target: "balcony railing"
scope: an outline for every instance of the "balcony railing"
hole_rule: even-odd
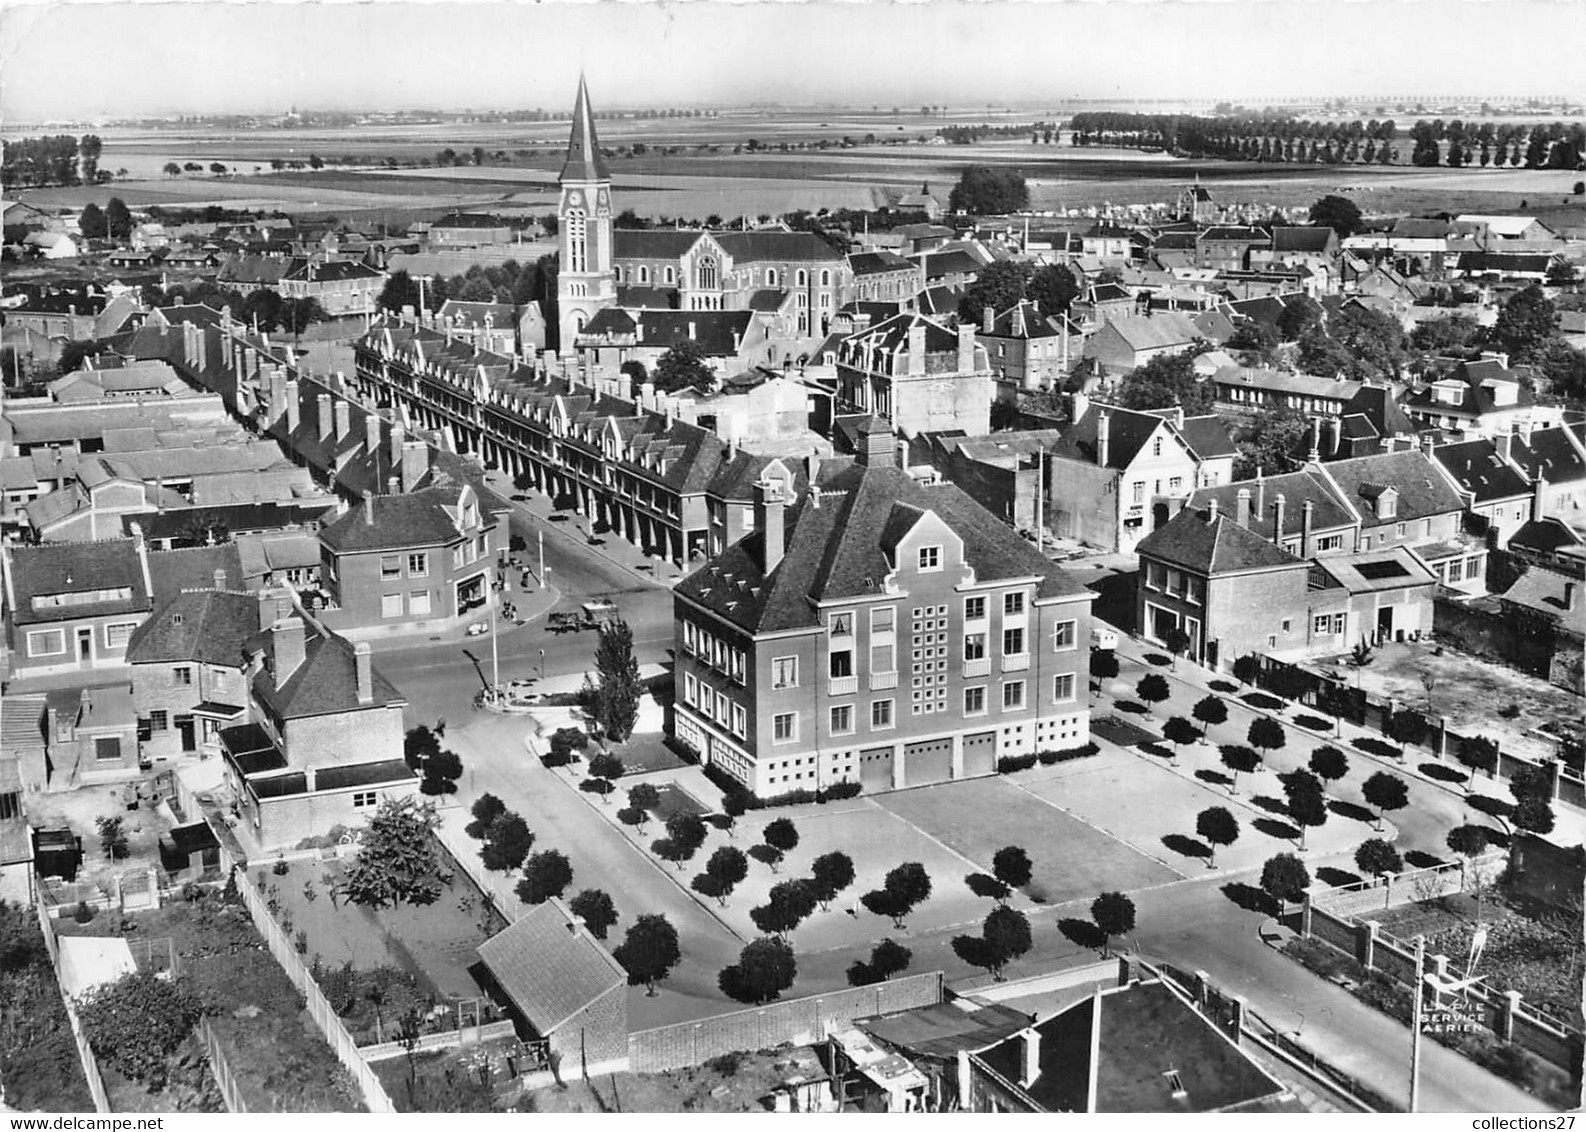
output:
[[[1007,655],[1002,658],[1001,669],[1004,672],[1023,671],[1028,669],[1030,664],[1030,657],[1028,653],[1023,654]]]
[[[873,691],[897,688],[898,682],[898,672],[871,672],[869,676],[869,688]]]
[[[856,693],[858,689],[858,677],[854,675],[840,677],[834,676],[829,678],[829,695],[847,695]]]
[[[989,658],[982,657],[978,659],[966,659],[963,663],[963,674],[965,678],[985,676],[991,672],[991,662]]]

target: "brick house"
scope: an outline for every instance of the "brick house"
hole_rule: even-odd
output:
[[[495,995],[513,1016],[522,1039],[545,1039],[553,1064],[565,1075],[581,1075],[586,1067],[607,1066],[628,1057],[627,972],[557,896],[529,908],[520,919],[479,946],[477,951]]]
[[[985,346],[977,344],[975,327],[960,325],[955,331],[919,314],[904,313],[843,339],[836,350],[838,400],[844,411],[871,414],[886,418],[895,430],[910,438],[923,432],[958,429],[973,437],[989,433],[993,380]]]
[[[1502,444],[1484,438],[1437,446],[1432,451],[1432,458],[1456,486],[1470,515],[1481,520],[1496,538],[1498,547],[1505,545],[1511,535],[1530,519],[1533,508],[1533,488],[1521,471],[1506,458],[1512,439],[1505,435]]]
[[[860,302],[902,303],[914,298],[925,285],[924,274],[918,264],[891,251],[877,250],[849,254],[847,262],[853,279],[853,300]]]
[[[678,584],[673,594],[677,640],[675,737],[761,797],[855,780],[875,792],[990,773],[1000,756],[1081,745],[1089,738],[1089,711],[1083,688],[1088,657],[1090,593],[953,485],[921,485],[896,466],[891,435],[869,431],[857,460],[794,501],[773,483],[758,484],[754,532]]]
[[[404,696],[373,667],[368,643],[355,645],[302,615],[288,600],[261,600],[257,605],[260,630],[247,643],[248,720],[220,731],[225,781],[248,841],[262,849],[285,847],[339,825],[355,825],[374,812],[383,799],[407,797],[417,792],[418,778],[404,761]]]
[[[223,585],[210,589],[185,591],[163,602],[133,634],[126,654],[132,670],[133,697],[144,758],[157,762],[192,754],[206,759],[220,752],[220,731],[243,720],[248,708],[246,643],[258,633],[260,594],[226,590]]]
[[[4,567],[6,623],[10,678],[123,666],[130,636],[152,609],[154,592],[146,549],[139,539],[117,539],[86,543],[0,547]]]
[[[1333,461],[1311,467],[1326,479],[1360,519],[1359,548],[1361,552],[1406,545],[1449,586],[1461,585],[1481,591],[1485,574],[1486,548],[1484,542],[1463,535],[1464,504],[1454,486],[1423,450],[1414,449]]]
[[[1022,300],[1000,315],[989,305],[985,308],[979,338],[985,347],[999,395],[1008,400],[1014,399],[1017,392],[1050,389],[1066,376],[1072,362],[1077,361],[1081,343],[1080,329],[1066,318],[1048,319],[1040,314],[1034,303]]]
[[[310,259],[294,263],[281,277],[277,288],[283,298],[316,299],[331,317],[371,314],[377,310],[377,300],[386,280],[385,273],[356,260],[335,260],[327,262]]]
[[[1231,475],[1233,447],[1220,421],[1213,417],[1185,418],[1176,410],[1144,412],[1091,403],[1065,433],[1051,453],[1049,525],[1055,534],[1111,550],[1128,550],[1195,489],[1225,481]]]
[[[1123,314],[1109,318],[1085,342],[1083,355],[1097,366],[1104,375],[1113,376],[1123,375],[1157,357],[1182,353],[1211,338],[1188,314],[1177,312],[1161,312],[1152,314]]]
[[[495,602],[492,584],[496,563],[507,548],[507,523],[483,507],[477,493],[465,483],[419,489],[409,494],[370,496],[318,532],[322,550],[321,577],[331,603],[325,620],[338,631],[355,634],[372,630],[422,626],[432,629],[493,608]]]
[[[1537,493],[1536,506],[1532,519],[1556,518],[1578,525],[1583,523],[1582,511],[1586,508],[1586,450],[1577,431],[1566,426],[1556,426],[1514,435],[1507,445],[1506,457],[1519,467]],[[1505,438],[1499,437],[1500,448],[1505,446]]]

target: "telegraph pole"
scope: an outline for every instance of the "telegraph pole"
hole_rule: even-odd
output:
[[[542,590],[545,586],[544,546],[543,539],[543,529],[537,529],[537,533],[539,576],[539,580]]]
[[[1410,1072],[1410,1084],[1408,1112],[1413,1113],[1418,1112],[1419,1094],[1419,1071],[1424,984],[1424,973],[1426,940],[1424,935],[1416,935],[1415,940],[1415,969],[1412,999]]]

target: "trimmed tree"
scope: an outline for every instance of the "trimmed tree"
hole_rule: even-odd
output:
[[[649,996],[655,996],[655,984],[665,978],[681,958],[676,930],[664,916],[657,914],[646,914],[638,917],[634,924],[629,927],[622,944],[613,950],[613,956],[628,973],[628,980],[631,985],[644,985]]]
[[[554,896],[561,896],[572,881],[573,869],[567,857],[559,851],[552,849],[533,854],[524,865],[524,875],[515,890],[518,897],[526,903],[539,904]]]
[[[1102,936],[1104,955],[1109,953],[1111,938],[1132,932],[1136,924],[1136,913],[1135,906],[1131,899],[1122,893],[1114,891],[1101,893],[1091,904],[1091,916]]]
[[[724,827],[729,837],[733,834],[737,819],[743,815],[748,809],[748,800],[745,794],[736,790],[725,792],[722,799],[722,815],[725,819]]]
[[[897,866],[886,875],[882,888],[867,893],[860,899],[865,908],[874,914],[886,916],[893,920],[895,926],[901,930],[908,915],[920,904],[929,898],[932,887],[930,878],[922,863],[910,862]]]
[[[1446,843],[1449,849],[1464,859],[1467,871],[1472,862],[1488,847],[1490,839],[1489,832],[1485,827],[1467,823],[1451,829],[1446,836]]]
[[[1233,777],[1230,786],[1230,794],[1237,794],[1238,774],[1253,772],[1261,766],[1262,762],[1260,755],[1249,746],[1230,744],[1219,747],[1222,764],[1231,772]]]
[[[1170,687],[1166,679],[1158,673],[1148,673],[1137,682],[1136,693],[1142,701],[1148,704],[1154,704],[1164,702],[1170,697]]]
[[[1164,645],[1170,652],[1172,659],[1171,667],[1176,671],[1176,662],[1183,654],[1187,652],[1192,642],[1188,633],[1180,627],[1176,626],[1166,633],[1163,638]]]
[[[1209,694],[1195,703],[1191,713],[1193,718],[1203,725],[1204,730],[1209,731],[1210,726],[1217,726],[1226,722],[1229,714],[1226,702],[1216,695]]]
[[[1376,879],[1386,873],[1400,871],[1404,863],[1399,852],[1391,843],[1379,838],[1365,840],[1355,851],[1354,860],[1357,868]]]
[[[811,882],[804,879],[790,879],[774,885],[769,892],[766,904],[751,909],[750,916],[758,929],[770,935],[784,936],[795,930],[818,907],[817,895]]]
[[[797,848],[800,839],[796,826],[790,818],[776,818],[763,829],[763,840],[765,844],[776,850],[783,856]]]
[[[473,819],[465,828],[465,834],[478,840],[484,838],[489,827],[496,818],[508,811],[503,801],[494,795],[487,792],[473,803],[470,812]]]
[[[1022,888],[1030,882],[1033,872],[1033,866],[1028,854],[1022,847],[1010,845],[996,851],[992,858],[993,876],[1010,889]]]
[[[695,879],[694,886],[696,890],[715,897],[723,907],[727,900],[735,889],[748,875],[748,862],[743,852],[734,846],[721,846],[715,850],[708,860],[702,877]],[[700,884],[701,878],[707,882],[708,892]]]
[[[660,794],[656,787],[649,783],[640,783],[628,788],[628,808],[635,811],[637,819],[636,824],[643,827],[660,803]]]
[[[1214,806],[1201,811],[1197,816],[1196,829],[1198,835],[1208,843],[1212,850],[1209,862],[1209,867],[1215,868],[1215,855],[1218,848],[1230,846],[1237,841],[1240,832],[1238,823],[1230,811],[1224,807]]]
[[[668,818],[665,826],[667,835],[652,844],[652,848],[661,858],[673,862],[679,870],[685,862],[691,859],[706,839],[707,831],[703,821],[698,815],[689,813],[677,813]]]
[[[817,857],[813,863],[811,881],[815,895],[822,909],[827,910],[834,899],[853,884],[856,875],[852,860],[847,854],[840,851],[832,851]]]
[[[625,773],[625,765],[620,758],[608,753],[602,753],[591,758],[589,764],[589,772],[594,779],[601,784],[599,792],[604,804],[615,789],[615,781]]]
[[[1403,780],[1387,772],[1379,771],[1370,776],[1363,784],[1362,793],[1365,801],[1377,811],[1377,828],[1381,828],[1385,814],[1405,808],[1409,801],[1408,787]]]
[[[1201,733],[1192,720],[1182,716],[1175,716],[1168,719],[1163,727],[1163,737],[1173,745],[1175,758],[1179,746],[1196,743],[1201,737]]]
[[[983,925],[982,934],[993,975],[999,982],[1006,966],[1029,951],[1033,942],[1030,924],[1026,915],[1022,912],[1006,906],[997,906],[987,916]]]
[[[1475,773],[1480,772],[1492,775],[1499,765],[1500,749],[1496,741],[1483,736],[1465,738],[1459,745],[1456,755],[1459,762],[1470,769],[1473,777]],[[1471,784],[1471,780],[1467,779],[1467,790]]]
[[[722,970],[718,978],[719,989],[737,1001],[758,1005],[776,1000],[782,992],[793,985],[797,971],[796,958],[792,947],[781,937],[770,936],[751,941],[742,949],[737,963]]]
[[[592,935],[601,940],[606,940],[609,929],[616,923],[618,917],[611,897],[600,889],[584,889],[568,901],[569,911],[582,920]]]
[[[858,986],[886,980],[907,969],[912,959],[912,950],[889,938],[876,943],[868,962],[857,961],[848,967],[847,978],[851,985]]]
[[[1393,712],[1388,722],[1387,730],[1390,737],[1400,745],[1401,757],[1405,756],[1407,745],[1422,743],[1428,732],[1429,726],[1424,715],[1410,708]]]
[[[631,735],[637,719],[639,703],[643,690],[634,653],[632,632],[625,620],[614,618],[601,625],[595,659],[596,675],[592,713],[609,741],[621,743]]]
[[[1264,864],[1260,880],[1260,887],[1279,902],[1288,903],[1301,899],[1311,880],[1308,870],[1302,861],[1292,853],[1281,853],[1272,857]]]
[[[1247,733],[1247,743],[1264,754],[1284,748],[1286,741],[1284,729],[1278,722],[1266,716],[1259,716],[1252,720]]]
[[[438,822],[433,803],[420,803],[411,797],[383,801],[367,826],[357,853],[341,887],[347,901],[376,909],[407,903],[416,906],[432,904],[439,898],[444,884],[441,860],[433,832]]]
[[[1329,744],[1314,749],[1309,760],[1309,768],[1324,784],[1324,791],[1334,783],[1347,776],[1349,769],[1349,761],[1345,753]]]
[[[1308,829],[1323,826],[1328,818],[1328,811],[1322,793],[1307,790],[1292,794],[1288,799],[1288,813],[1290,818],[1300,830],[1299,846],[1301,850],[1305,849]]]
[[[521,866],[532,848],[536,837],[519,814],[508,812],[497,816],[488,827],[480,853],[481,859],[486,868],[493,871],[512,871]]]
[[[1555,824],[1555,815],[1548,802],[1540,798],[1527,797],[1517,802],[1511,815],[1511,821],[1517,828],[1543,836],[1552,832]]]

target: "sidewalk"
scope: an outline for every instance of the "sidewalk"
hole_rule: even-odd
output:
[[[532,489],[522,492],[516,489],[504,471],[490,471],[485,474],[485,481],[492,491],[511,501],[515,507],[534,522],[535,529],[547,531],[552,539],[560,538],[567,545],[579,547],[602,558],[632,575],[637,581],[668,589],[689,572],[689,568],[680,569],[667,560],[645,555],[642,550],[615,533],[593,536],[591,530],[592,518],[572,512],[555,512],[548,497]],[[553,513],[564,516],[566,521],[552,520]],[[531,560],[535,552],[532,547],[529,553]]]
[[[1240,712],[1270,716],[1283,726],[1287,744],[1268,758],[1268,768],[1288,770],[1304,765],[1315,747],[1332,744],[1345,752],[1352,764],[1386,770],[1403,777],[1416,788],[1433,788],[1463,803],[1473,794],[1513,801],[1505,782],[1477,774],[1467,787],[1434,778],[1418,769],[1421,763],[1434,763],[1464,774],[1468,768],[1427,748],[1411,746],[1405,758],[1387,758],[1356,747],[1353,740],[1368,739],[1391,743],[1384,735],[1349,722],[1329,720],[1333,727],[1317,732],[1296,726],[1287,716],[1307,714],[1325,717],[1321,712],[1284,700],[1284,708],[1270,710],[1250,705],[1238,697],[1261,690],[1241,683],[1237,692],[1220,692],[1210,687],[1213,681],[1235,684],[1235,680],[1180,659],[1175,666],[1154,664],[1144,658],[1148,655],[1166,655],[1165,651],[1120,631],[1116,653],[1121,663],[1120,676],[1102,693],[1117,699],[1131,700],[1135,683],[1147,672],[1155,672],[1192,697],[1191,702],[1208,694],[1222,697],[1230,709],[1229,722],[1219,729],[1221,741],[1244,743],[1245,723],[1233,729]],[[1564,847],[1586,843],[1586,815],[1570,806],[1554,804],[1555,827],[1548,839]],[[1146,718],[1159,727],[1168,714],[1187,714],[1186,705],[1169,700],[1167,705],[1157,705]],[[1221,765],[1214,752],[1212,764]]]

